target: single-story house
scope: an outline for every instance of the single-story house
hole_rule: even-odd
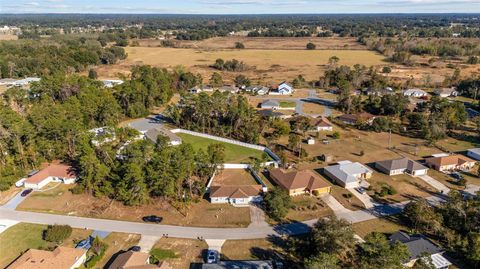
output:
[[[245,90],[247,92],[253,93],[257,95],[264,95],[268,94],[269,90],[269,88],[264,86],[248,86],[250,87],[246,87]]]
[[[86,256],[87,250],[83,249],[79,249],[59,246],[52,251],[32,249],[30,249],[24,253],[8,266],[5,268],[10,269],[52,269],[57,268],[68,269],[72,269],[80,267],[86,260]]]
[[[316,118],[311,121],[311,125],[314,127],[314,131],[320,132],[321,131],[333,131],[333,126],[329,120],[325,117],[323,116],[319,116],[321,117]]]
[[[34,82],[38,82],[42,79],[41,78],[35,77],[26,77],[26,78],[18,80],[14,82],[14,86],[25,86],[30,84]]]
[[[150,140],[154,143],[157,143],[158,136],[161,135],[167,137],[169,140],[169,144],[173,146],[179,145],[182,143],[182,139],[174,133],[169,130],[162,127],[158,127],[149,130],[145,132],[145,138]]]
[[[456,88],[452,87],[450,88],[439,88],[434,90],[433,92],[434,94],[444,98],[447,97],[453,96],[454,97],[458,95],[458,91],[456,91]]]
[[[238,261],[232,260],[228,260],[230,261],[220,261],[217,263],[206,264],[202,264],[201,269],[252,269],[256,268],[267,269],[272,269],[274,268],[272,262],[267,260],[260,260],[244,261],[236,260]]]
[[[427,92],[424,91],[420,89],[412,88],[414,89],[408,89],[403,91],[403,95],[406,96],[410,97],[414,97],[418,98],[425,97],[428,95]]]
[[[467,157],[457,154],[452,155],[435,157],[430,157],[425,159],[427,166],[428,166],[434,169],[442,172],[446,171],[459,170],[471,170],[475,165],[475,161]]]
[[[404,266],[413,267],[416,261],[424,255],[429,255],[431,258],[433,264],[436,269],[447,269],[452,263],[442,256],[443,250],[429,240],[423,235],[409,235],[404,232],[400,231],[393,234],[388,238],[391,244],[398,242],[405,244],[407,248],[410,255],[409,259],[404,262]]]
[[[372,124],[374,119],[375,119],[375,116],[369,113],[363,112],[362,113],[352,114],[344,114],[337,117],[336,119],[344,123],[349,125],[364,124],[364,123],[368,124]]]
[[[286,115],[280,112],[269,109],[264,109],[266,110],[259,110],[257,111],[262,117],[267,118],[276,118],[285,119],[291,117],[291,115]]]
[[[226,92],[237,93],[241,90],[238,87],[234,86],[224,85],[226,86],[223,86],[219,88],[218,87],[218,91],[222,92]]]
[[[108,88],[113,88],[114,86],[123,84],[124,82],[123,80],[109,79],[105,79],[100,81],[103,82],[104,86]]]
[[[401,158],[399,159],[394,159],[390,160],[378,161],[375,164],[375,168],[376,168],[386,174],[391,176],[405,173],[410,174],[414,176],[427,175],[428,168],[419,163],[408,158]]]
[[[332,179],[338,184],[345,188],[350,188],[359,187],[361,179],[367,179],[371,177],[373,173],[371,169],[360,163],[356,162],[354,163],[350,161],[341,161],[334,165],[325,167],[324,170],[325,174]]]
[[[59,164],[51,163],[45,168],[34,174],[28,177],[24,182],[24,187],[34,189],[40,189],[46,185],[51,182],[62,182],[65,184],[73,184],[77,180],[77,176],[74,170],[71,166],[63,164]]]
[[[212,186],[210,189],[210,193],[209,195],[211,203],[229,203],[235,205],[246,205],[252,202],[258,202],[262,200],[262,195],[261,197],[262,189],[262,185],[244,185],[242,186]]]
[[[158,265],[152,264],[149,263],[150,254],[142,252],[127,251],[118,255],[108,268],[109,269],[168,269],[173,269],[166,261],[160,261]]]
[[[467,152],[467,156],[476,160],[480,160],[480,148],[472,148],[474,149],[469,149]]]
[[[279,168],[274,169],[270,170],[269,174],[271,179],[278,185],[288,191],[290,196],[293,196],[305,194],[314,195],[316,196],[323,193],[330,193],[331,189],[331,184],[325,180],[319,175],[313,171],[309,170],[286,172]]]
[[[378,90],[379,89],[371,89],[371,88],[366,90],[365,93],[367,95],[372,95],[379,96],[390,95],[395,94],[395,91],[390,87],[386,87],[386,88]]]
[[[293,94],[294,91],[293,86],[284,81],[277,85],[279,86],[274,87],[272,91],[269,92],[269,94],[274,95],[289,95]]]
[[[213,90],[213,88],[207,85],[203,86],[203,85],[201,86],[195,86],[189,89],[188,90],[189,93],[193,94],[197,94],[201,92],[212,92]]]
[[[260,106],[263,109],[278,109],[280,108],[280,104],[279,101],[270,99],[263,101]]]
[[[7,78],[3,78],[5,79],[0,79],[0,85],[10,87],[10,86],[14,86],[16,81],[17,81],[17,79]]]

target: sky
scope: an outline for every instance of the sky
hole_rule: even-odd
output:
[[[316,13],[320,14],[329,13],[480,13],[480,0],[296,0],[176,0],[0,0],[0,13],[131,13],[141,13],[180,14],[270,14],[293,13]]]

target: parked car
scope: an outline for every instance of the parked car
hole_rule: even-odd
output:
[[[276,261],[274,265],[276,266],[273,268],[278,269],[283,269],[284,267],[283,262],[279,261]]]
[[[87,250],[91,248],[91,243],[92,241],[90,235],[88,238],[81,241],[77,244],[75,248],[82,249],[87,249]]]
[[[212,263],[217,263],[218,261],[218,252],[214,250],[208,250],[207,261],[207,263],[211,264]]]
[[[141,247],[139,246],[132,246],[129,250],[134,252],[138,252],[141,251]]]
[[[361,194],[364,194],[366,192],[365,188],[361,187],[356,187],[355,190]]]
[[[460,173],[456,172],[454,172],[450,174],[451,177],[456,179],[458,180],[463,179],[463,177]]]
[[[163,220],[163,218],[155,215],[149,215],[151,216],[146,216],[141,219],[145,222],[159,223]]]
[[[28,189],[24,189],[26,190],[22,191],[21,196],[24,197],[30,194],[30,193],[34,190],[30,188]]]

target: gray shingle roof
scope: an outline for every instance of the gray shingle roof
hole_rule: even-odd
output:
[[[215,264],[203,264],[201,268],[204,269],[236,269],[234,268],[243,269],[273,269],[273,264],[269,261],[221,261]]]
[[[389,237],[391,243],[400,242],[406,245],[409,251],[411,260],[421,257],[422,255],[426,253],[430,255],[442,252],[442,249],[437,246],[427,239],[422,235],[409,235],[403,232],[399,231],[399,232],[393,234]]]
[[[376,162],[376,166],[377,165],[387,170],[391,171],[393,170],[406,169],[410,171],[423,170],[428,168],[424,166],[419,163],[407,158],[402,158],[400,159],[396,159],[380,161]]]
[[[357,175],[367,173],[372,173],[372,170],[371,170],[363,164],[356,162],[354,163],[351,162],[347,163],[342,163],[337,165],[329,166],[325,167],[324,169],[341,181],[347,183],[356,182],[358,178],[354,175]]]

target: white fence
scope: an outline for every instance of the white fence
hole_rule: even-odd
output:
[[[231,139],[221,137],[192,131],[178,128],[176,129],[169,130],[173,133],[183,133],[195,136],[197,136],[222,142],[228,143],[261,151],[263,151],[269,155],[277,164],[277,166],[280,161],[280,158],[268,148],[263,146],[247,143]],[[235,168],[247,168],[245,167],[231,167],[232,169]],[[233,165],[231,164],[223,164],[226,165]],[[223,168],[227,168],[229,167],[225,167]]]

